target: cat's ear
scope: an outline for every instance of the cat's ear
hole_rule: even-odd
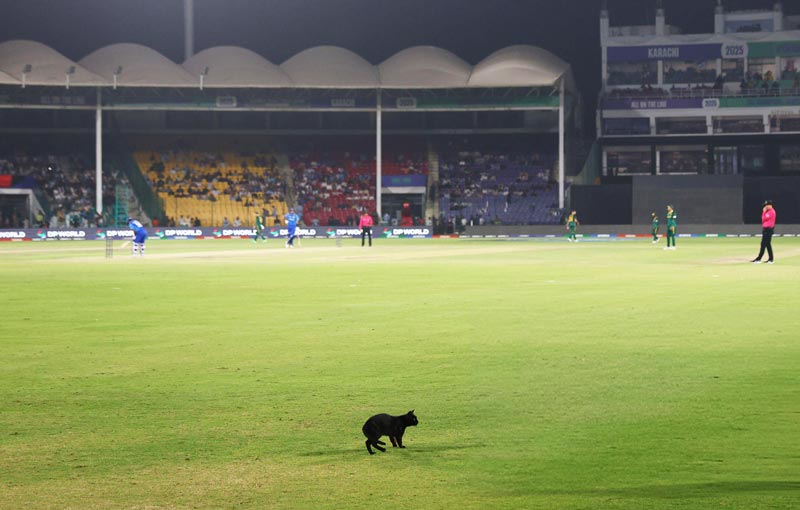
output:
[[[414,414],[414,410],[410,410],[408,414]]]

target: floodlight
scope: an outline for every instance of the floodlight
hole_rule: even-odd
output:
[[[122,73],[122,66],[117,66],[113,74],[113,89],[116,89],[117,87],[118,76]]]
[[[76,66],[72,65],[71,67],[70,65],[66,72],[66,88],[69,89],[70,85],[70,76],[74,74],[76,70]]]
[[[32,71],[32,65],[30,64],[25,64],[23,68],[22,75],[22,88],[25,88],[26,84],[26,75]]]
[[[207,65],[199,76],[200,80],[200,90],[203,90],[205,76],[207,76],[209,72],[209,68]]]

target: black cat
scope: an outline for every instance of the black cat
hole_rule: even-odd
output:
[[[387,450],[381,446],[387,443],[380,441],[380,437],[384,435],[388,435],[393,447],[405,448],[402,443],[402,438],[407,426],[416,426],[419,422],[412,409],[407,414],[400,416],[393,416],[386,414],[377,414],[368,419],[362,428],[362,431],[367,438],[365,443],[367,449],[370,454],[374,454],[371,445],[384,453]]]

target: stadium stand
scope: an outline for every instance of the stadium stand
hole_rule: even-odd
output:
[[[460,217],[475,224],[548,224],[559,223],[561,218],[558,204],[557,189],[552,179],[556,158],[555,149],[530,150],[530,144],[510,137],[501,141],[490,138],[473,137],[448,141],[439,147],[439,169],[440,177],[438,190],[441,216]]]
[[[289,144],[289,161],[293,171],[294,187],[304,223],[308,225],[357,225],[359,215],[365,211],[375,213],[375,156],[374,139],[368,138],[339,137],[329,138],[318,137]],[[382,161],[382,171],[384,175],[408,175],[417,174],[428,175],[427,153],[422,139],[402,140],[390,139],[385,142]]]
[[[278,224],[288,209],[285,199],[285,188],[274,151],[236,140],[214,137],[173,137],[166,139],[139,138],[131,141],[134,151],[134,159],[152,187],[164,201],[165,211],[170,223],[179,225],[210,226],[222,225],[226,218],[233,224],[238,217],[244,226],[253,226],[255,214],[261,214],[267,226]]]
[[[41,151],[20,150],[19,146],[16,150],[3,150],[0,154],[0,175],[11,175],[14,187],[33,189],[42,207],[34,216],[32,225],[25,215],[10,211],[0,212],[0,227],[5,228],[45,227],[54,228],[68,227],[79,228],[113,225],[113,208],[117,186],[127,187],[127,181],[124,175],[112,168],[106,170],[103,182],[103,203],[107,205],[103,215],[98,214],[94,206],[95,188],[95,178],[93,157],[78,153],[48,153]]]

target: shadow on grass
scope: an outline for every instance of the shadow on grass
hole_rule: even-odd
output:
[[[773,481],[765,480],[763,481],[737,481],[698,483],[694,484],[653,485],[636,486],[632,487],[565,490],[541,491],[535,491],[544,494],[559,495],[612,496],[620,497],[673,499],[700,498],[749,493],[800,492],[800,481],[785,481],[781,480]]]
[[[431,453],[460,450],[482,447],[483,445],[478,444],[465,444],[461,445],[433,445],[413,446],[409,445],[402,449],[387,446],[387,453],[390,453],[392,450],[409,454],[426,453]],[[330,448],[322,450],[314,450],[300,453],[299,455],[305,457],[334,457],[332,456],[342,457],[368,455],[366,448],[362,443],[360,447],[344,448]],[[384,452],[376,451],[376,455]]]

